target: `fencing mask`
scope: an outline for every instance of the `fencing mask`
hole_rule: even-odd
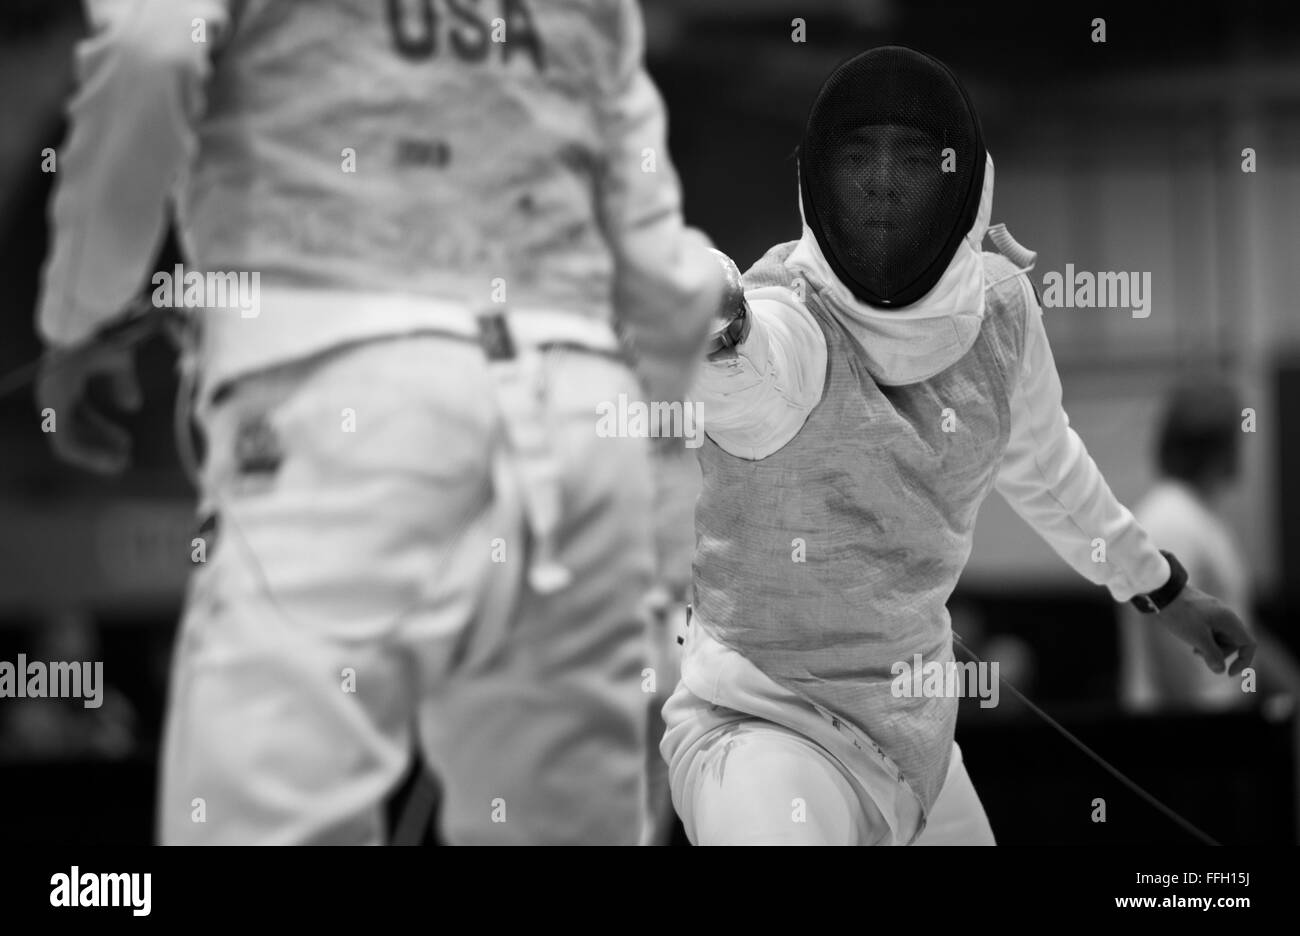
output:
[[[984,181],[986,154],[978,119],[967,93],[950,70],[934,58],[907,48],[890,46],[869,50],[840,65],[825,82],[810,112],[801,147],[800,180],[804,217],[833,272],[858,299],[874,307],[904,307],[921,298],[938,282],[977,217]]]

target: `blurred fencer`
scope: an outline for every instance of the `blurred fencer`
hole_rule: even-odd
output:
[[[646,439],[600,437],[596,406],[620,398],[680,399],[723,287],[706,239],[683,225],[661,101],[643,66],[641,17],[633,0],[558,5],[529,0],[458,4],[436,0],[88,0],[91,34],[78,50],[79,85],[52,206],[53,234],[38,324],[50,348],[39,397],[61,415],[53,440],[62,457],[107,472],[126,466],[128,442],[86,393],[91,378],[108,376],[120,406],[138,403],[129,347],[87,340],[115,322],[141,286],[173,212],[190,272],[179,275],[170,299],[187,313],[185,373],[193,375],[195,418],[204,440],[200,508],[207,554],[190,581],[170,686],[158,821],[166,843],[370,843],[382,840],[381,801],[403,776],[416,740],[442,787],[441,836],[453,843],[636,843],[644,824],[645,654],[639,603],[652,574],[651,482]],[[240,301],[211,293],[212,274],[225,279]]]
[[[1156,433],[1155,456],[1158,479],[1134,507],[1134,515],[1153,537],[1179,555],[1191,578],[1241,616],[1259,645],[1253,665],[1258,678],[1254,686],[1215,677],[1203,667],[1186,646],[1161,629],[1153,629],[1136,609],[1123,608],[1120,626],[1120,699],[1125,708],[1135,712],[1175,710],[1219,711],[1247,707],[1258,698],[1277,692],[1300,696],[1300,670],[1283,644],[1252,621],[1248,562],[1224,514],[1224,502],[1238,481],[1243,418],[1241,396],[1230,383],[1207,373],[1178,382],[1166,399]]]
[[[968,558],[977,508],[995,487],[1080,575],[1158,615],[1147,619],[1202,652],[1211,670],[1241,672],[1255,647],[1232,611],[1190,586],[1173,555],[1161,551],[1108,487],[1062,409],[1062,392],[1034,290],[1021,268],[981,246],[989,225],[994,173],[971,100],[951,70],[930,56],[893,46],[856,55],[831,73],[811,108],[798,158],[803,236],[770,249],[744,276],[743,297],[692,391],[709,413],[701,456],[704,487],[697,506],[693,617],[686,634],[680,684],[665,708],[664,754],[676,807],[695,843],[993,844],[992,832],[953,739],[958,701],[947,678],[911,693],[898,667],[942,670],[954,659],[947,601]]]

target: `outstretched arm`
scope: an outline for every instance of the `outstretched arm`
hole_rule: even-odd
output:
[[[809,312],[789,291],[779,287],[765,287],[748,293],[749,333],[738,346],[711,356],[701,369],[691,396],[703,404],[703,425],[710,438],[729,454],[752,460],[764,458],[783,447],[798,433],[811,410],[820,401],[825,377],[827,352],[823,335]]]

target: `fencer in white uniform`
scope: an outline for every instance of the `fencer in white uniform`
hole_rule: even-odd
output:
[[[199,473],[202,541],[175,650],[162,757],[159,836],[166,843],[367,843],[383,841],[383,799],[401,780],[417,745],[441,783],[441,836],[453,843],[636,843],[644,827],[645,641],[639,606],[652,574],[651,477],[645,438],[600,436],[597,406],[619,399],[679,400],[722,288],[706,239],[683,225],[662,103],[644,67],[641,15],[633,0],[585,4],[231,0],[90,0],[69,136],[60,155],[38,329],[50,348],[39,395],[59,415],[54,447],[68,459],[105,471],[121,470],[128,459],[125,436],[86,405],[89,379],[107,375],[122,404],[137,404],[130,348],[89,340],[118,319],[142,286],[171,217],[190,270],[153,298],[187,319],[185,365],[207,451]]]
[[[663,711],[667,728],[662,744],[675,804],[695,844],[993,844],[993,835],[953,739],[958,699],[948,692],[900,695],[895,679],[899,665],[943,666],[954,661],[947,600],[968,557],[978,505],[994,488],[1081,576],[1108,589],[1116,601],[1137,600],[1163,624],[1222,672],[1225,655],[1240,650],[1233,672],[1248,664],[1254,646],[1233,613],[1191,586],[1113,494],[1069,423],[1038,300],[1027,276],[1003,256],[981,250],[991,215],[994,173],[971,102],[955,76],[934,58],[899,47],[865,52],[835,70],[812,108],[800,153],[801,239],[774,247],[744,275],[744,300],[692,391],[706,412],[694,571],[694,613],[685,637],[681,682]]]

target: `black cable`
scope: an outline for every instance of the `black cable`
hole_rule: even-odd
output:
[[[1111,775],[1139,797],[1204,844],[1217,845],[1221,844],[1150,794],[1108,762],[1031,701],[998,673],[999,682],[1032,711]],[[986,665],[964,642],[954,630],[954,640],[977,664]]]

